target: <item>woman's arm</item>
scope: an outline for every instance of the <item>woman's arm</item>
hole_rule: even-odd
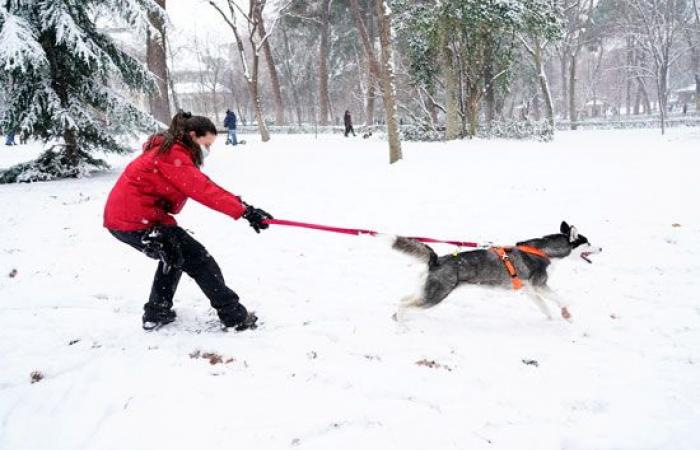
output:
[[[210,208],[237,219],[242,216],[246,208],[239,198],[217,185],[197,168],[192,161],[190,156],[183,151],[173,148],[169,154],[155,157],[154,163],[162,175],[180,191],[188,197]]]

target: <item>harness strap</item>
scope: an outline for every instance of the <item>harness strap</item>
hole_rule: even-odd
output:
[[[494,247],[489,250],[494,252],[500,258],[503,263],[506,270],[511,279],[514,290],[522,289],[522,280],[518,277],[517,272],[514,265],[510,259],[507,253],[506,248],[502,247]]]
[[[523,288],[522,280],[518,276],[517,271],[507,252],[515,248],[523,252],[548,259],[546,253],[541,250],[534,247],[521,245],[522,246],[510,247],[491,247],[489,250],[494,252],[502,261],[507,272],[511,279],[514,291]]]

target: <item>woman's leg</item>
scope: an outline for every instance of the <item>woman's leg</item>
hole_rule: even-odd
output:
[[[165,319],[174,319],[175,315],[172,311],[173,304],[173,300],[178,284],[182,274],[182,270],[173,267],[166,274],[164,271],[164,264],[161,260],[158,265],[154,278],[148,302],[144,306],[144,322],[148,321],[153,322],[161,322]]]
[[[164,261],[160,261],[157,267],[148,301],[144,306],[143,322],[170,322],[174,320],[176,314],[172,310],[174,294],[182,274],[182,269],[170,266],[166,272]],[[151,230],[128,232],[110,230],[111,234],[122,242],[127,244],[155,260],[160,258],[147,247],[150,245],[161,245],[167,251],[173,251],[166,243],[163,235],[153,236]]]
[[[173,244],[179,247],[179,251],[182,257],[182,263],[179,268],[193,278],[210,302],[212,307],[216,310],[221,321],[227,326],[235,326],[243,322],[247,316],[247,309],[239,303],[239,298],[236,293],[226,286],[222,272],[214,259],[201,244],[180,227],[169,227],[163,229]]]

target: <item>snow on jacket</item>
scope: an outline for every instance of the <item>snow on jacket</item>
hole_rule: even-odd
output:
[[[173,215],[181,211],[187,199],[191,198],[208,207],[237,219],[244,213],[245,208],[240,199],[211,181],[194,163],[191,153],[181,144],[175,143],[169,152],[162,154],[157,151],[163,141],[162,137],[156,136],[143,146],[151,146],[127,166],[110,193],[104,211],[104,226],[109,229],[120,231],[134,231],[147,229],[157,224],[168,225],[177,225]]]
[[[236,129],[237,122],[237,118],[234,112],[230,111],[226,113],[226,116],[224,122],[224,126],[227,128],[232,129]]]

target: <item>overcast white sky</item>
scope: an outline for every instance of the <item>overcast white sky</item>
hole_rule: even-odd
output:
[[[199,34],[206,34],[211,32],[219,36],[221,39],[226,41],[233,38],[230,30],[220,16],[210,4],[207,0],[166,0],[166,8],[172,23],[176,30],[181,30],[184,34],[193,33],[196,29]],[[276,10],[284,0],[268,0],[264,13],[266,21],[276,14]],[[246,11],[249,4],[247,0],[237,0],[237,3]],[[221,0],[216,0],[227,13],[226,2]]]
[[[207,1],[203,0],[167,0],[166,4],[166,8],[175,31],[170,35],[171,39],[178,37],[178,41],[182,41],[182,37],[193,34],[196,30],[199,35],[205,35],[210,33],[221,38],[222,41],[226,42],[233,38],[232,34],[221,17]],[[178,36],[181,32],[183,36]]]

